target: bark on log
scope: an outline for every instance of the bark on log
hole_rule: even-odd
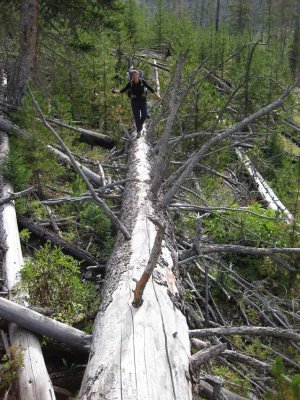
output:
[[[55,399],[55,394],[46,367],[38,338],[32,333],[22,328],[14,323],[9,323],[9,334],[11,344],[21,346],[25,350],[23,358],[24,367],[21,367],[18,372],[19,396],[20,400],[51,400]],[[6,285],[8,289],[10,298],[13,298],[13,290],[19,279],[19,273],[24,263],[21,248],[14,203],[10,202],[5,204],[1,207],[3,223],[3,229],[6,236],[6,242],[7,250],[4,257],[3,264],[3,269],[5,272]],[[3,159],[3,153],[9,152],[8,137],[6,133],[0,134],[1,146],[1,159]],[[5,196],[13,192],[12,187],[7,183],[3,189],[3,195]],[[9,300],[0,299],[5,302],[9,302]]]
[[[71,255],[75,258],[84,262],[90,265],[98,265],[99,261],[88,252],[80,248],[76,247],[69,243],[64,240],[55,234],[42,227],[26,218],[22,216],[18,216],[18,222],[21,227],[29,229],[33,233],[44,240],[49,240],[54,244],[59,246],[66,252]]]
[[[258,189],[261,196],[266,202],[270,208],[285,215],[287,222],[292,224],[294,221],[294,217],[290,212],[283,204],[278,197],[267,183],[255,168],[251,162],[248,156],[244,154],[237,148],[235,150],[237,155],[243,164],[246,168],[249,174],[254,181]]]
[[[189,333],[190,337],[196,337],[221,336],[240,335],[269,336],[294,341],[300,341],[300,334],[297,333],[291,330],[286,330],[278,328],[268,327],[257,327],[241,326],[237,327],[231,326],[215,328],[200,329],[192,330],[191,329]]]
[[[174,400],[174,398],[182,400],[191,400],[192,396],[189,375],[189,364],[190,348],[186,320],[169,298],[168,292],[176,294],[175,278],[172,272],[173,262],[167,243],[163,242],[160,263],[156,268],[150,282],[145,288],[143,306],[137,309],[133,308],[131,304],[134,285],[133,278],[139,279],[148,261],[155,237],[155,227],[146,217],[155,213],[149,197],[150,186],[150,167],[148,163],[150,149],[144,136],[131,144],[128,165],[128,176],[139,182],[127,182],[124,193],[121,220],[132,234],[130,241],[125,241],[119,233],[113,253],[108,263],[108,271],[103,292],[103,301],[94,325],[92,349],[80,392],[81,400],[92,400],[102,398],[109,400],[131,399],[136,400]]]
[[[92,337],[84,332],[65,324],[38,313],[37,312],[6,299],[0,297],[0,317],[8,321],[15,323],[24,328],[40,335],[44,335],[55,339],[58,341],[75,348],[79,351],[84,352],[89,352]]]
[[[92,146],[100,146],[105,148],[112,149],[115,145],[116,144],[115,139],[107,135],[104,135],[98,132],[92,131],[87,129],[79,128],[74,127],[60,121],[53,119],[47,118],[45,119],[49,122],[57,125],[77,132],[81,134],[80,135],[79,142],[84,142],[89,144]]]

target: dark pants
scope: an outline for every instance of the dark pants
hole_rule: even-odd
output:
[[[140,99],[132,99],[131,102],[132,111],[134,116],[137,131],[141,131],[144,123],[147,117],[147,105],[146,98],[142,98]]]

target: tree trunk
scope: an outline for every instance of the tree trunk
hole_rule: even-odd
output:
[[[132,234],[130,241],[125,241],[119,233],[114,250],[107,267],[107,276],[103,292],[103,301],[94,325],[92,349],[81,388],[81,400],[105,399],[158,400],[187,400],[192,398],[189,370],[190,345],[186,320],[170,299],[169,293],[174,296],[178,294],[172,269],[173,263],[170,237],[167,233],[162,245],[160,261],[143,294],[143,305],[139,308],[133,308],[132,303],[133,278],[138,280],[146,267],[156,234],[154,225],[146,215],[155,215],[150,197],[150,182],[149,147],[146,140],[143,136],[132,144],[129,150],[128,178],[139,180],[127,184],[124,193],[121,220]]]
[[[11,322],[9,328],[10,344],[20,346],[25,350],[23,358],[24,367],[19,368],[19,400],[51,400],[55,399],[55,394],[46,367],[38,338],[32,333]],[[20,242],[15,210],[13,201],[2,206],[3,232],[6,236],[6,242],[7,250],[4,257],[3,264],[3,271],[5,271],[5,283],[8,289],[10,298],[13,299],[13,290],[19,278],[19,273],[23,265],[23,259]],[[7,135],[3,133],[0,138],[2,139],[1,148],[1,160],[8,151],[8,139]],[[2,193],[3,197],[13,191],[11,185],[5,184]]]
[[[11,80],[8,84],[8,103],[14,106],[20,106],[26,90],[27,84],[33,75],[37,54],[38,19],[39,7],[39,0],[22,0],[20,10],[20,33],[19,37],[20,47],[16,68],[13,76]]]

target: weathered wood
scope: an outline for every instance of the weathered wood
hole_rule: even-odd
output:
[[[29,188],[20,192],[13,193],[9,193],[5,196],[3,196],[0,200],[0,205],[7,203],[11,201],[29,194],[35,191],[35,186],[34,188],[33,186]]]
[[[101,134],[101,133],[86,129],[71,126],[58,120],[54,119],[46,118],[47,121],[54,124],[77,132],[81,134],[80,135],[79,141],[87,143],[91,145],[92,146],[99,146],[110,149],[114,147],[116,143],[115,139],[107,135]]]
[[[54,244],[60,246],[63,250],[77,259],[85,262],[91,265],[99,264],[99,261],[89,253],[83,249],[74,246],[68,242],[64,240],[57,235],[51,232],[35,223],[23,216],[18,215],[18,222],[21,227],[29,229],[33,233],[44,240],[49,240]]]
[[[148,216],[149,220],[154,223],[157,228],[157,232],[151,253],[146,267],[141,277],[137,282],[134,291],[134,297],[132,305],[137,308],[141,306],[143,302],[142,296],[145,288],[153,272],[153,271],[157,264],[159,256],[161,252],[162,241],[164,236],[165,230],[165,225],[155,218]]]
[[[191,362],[191,366],[194,371],[198,368],[199,368],[201,364],[203,364],[216,357],[225,351],[227,347],[227,343],[221,343],[212,347],[201,350],[198,352],[192,355],[190,362]]]
[[[46,119],[42,111],[34,97],[31,91],[29,90],[31,96],[35,107],[40,115],[45,126],[56,139],[62,147],[70,160],[72,165],[77,172],[83,180],[86,186],[91,193],[93,200],[97,205],[101,207],[104,212],[115,226],[121,231],[127,241],[130,239],[130,235],[124,226],[101,198],[99,198],[92,185],[87,178],[85,174],[82,170],[78,165],[78,164],[72,155],[69,149],[61,138],[55,130],[49,124]]]
[[[73,347],[82,352],[88,352],[90,347],[92,337],[84,332],[65,324],[38,313],[37,312],[6,299],[0,297],[0,317],[6,320],[17,324],[24,328],[40,335],[44,335],[55,339],[58,341]]]
[[[156,214],[149,197],[150,187],[150,167],[148,163],[150,152],[150,148],[144,136],[137,141],[133,142],[129,148],[128,177],[138,181],[128,182],[125,188],[121,215],[121,219],[131,233],[131,241],[124,241],[119,233],[114,251],[108,263],[107,277],[104,284],[102,304],[94,325],[92,349],[80,392],[81,400],[93,400],[102,398],[118,400],[124,399],[139,400],[174,400],[174,398],[182,400],[192,400],[191,383],[189,379],[189,364],[190,348],[186,320],[170,299],[168,292],[176,296],[175,278],[172,271],[173,261],[168,245],[164,240],[160,260],[143,295],[143,306],[137,309],[132,307],[132,291],[134,287],[133,278],[138,279],[147,264],[156,234],[154,225],[146,216]]]
[[[97,174],[88,168],[78,162],[76,162],[76,164],[83,172],[89,179],[92,182],[99,187],[103,185],[103,183],[100,175]],[[47,145],[47,148],[58,157],[59,161],[64,164],[72,165],[72,162],[69,157],[59,150],[55,148],[50,145]]]
[[[10,343],[24,348],[23,365],[18,372],[19,400],[54,400],[55,397],[52,385],[46,367],[38,338],[32,333],[22,328],[14,323],[9,323],[9,329]],[[4,204],[1,208],[2,213],[3,229],[6,236],[6,242],[7,250],[4,256],[3,263],[3,269],[5,272],[5,284],[9,292],[9,297],[13,299],[13,291],[16,284],[19,280],[20,271],[24,263],[21,248],[14,204],[11,200],[11,202]],[[7,134],[3,133],[0,135],[1,145],[1,158],[9,151],[8,138]],[[5,184],[2,193],[4,197],[13,192],[12,188],[9,184]],[[0,298],[0,301],[7,302],[11,302]],[[1,312],[3,307],[0,307]]]
[[[203,380],[200,380],[198,394],[205,398],[209,400],[216,400],[215,396],[214,395],[214,390],[213,386]],[[247,400],[246,398],[232,392],[225,389],[223,389],[223,395],[225,395],[227,400]]]
[[[263,200],[267,203],[269,208],[281,213],[285,216],[287,223],[294,223],[294,217],[290,212],[283,204],[278,197],[267,183],[255,168],[251,162],[248,156],[240,151],[237,147],[235,150],[237,155],[243,164],[246,168],[249,174],[254,181]]]
[[[286,330],[278,328],[268,327],[241,326],[237,327],[231,326],[215,328],[200,329],[192,330],[191,329],[189,333],[190,337],[196,337],[223,336],[238,335],[268,336],[275,337],[288,340],[296,341],[296,342],[300,341],[300,335],[294,331],[290,330]]]
[[[8,120],[0,116],[0,130],[4,132],[6,132],[13,135],[26,137],[27,136],[30,134],[20,128],[19,127],[19,126]]]
[[[254,358],[244,354],[240,352],[229,350],[225,350],[221,356],[229,360],[238,362],[240,363],[249,365],[250,367],[262,372],[270,372],[271,370],[271,364],[266,363]]]

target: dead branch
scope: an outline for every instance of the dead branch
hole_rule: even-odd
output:
[[[99,187],[103,185],[102,179],[100,175],[97,174],[88,168],[74,160],[76,164],[76,165],[85,175],[92,182]],[[69,157],[59,150],[50,145],[47,145],[47,148],[58,157],[59,161],[64,164],[73,165],[72,161]]]
[[[169,206],[169,210],[189,211],[201,212],[222,211],[226,212],[228,211],[233,212],[237,212],[248,213],[256,216],[262,218],[270,220],[280,220],[284,221],[284,219],[282,218],[274,217],[270,217],[259,214],[246,208],[241,208],[219,207],[204,207],[196,205],[183,203],[171,203]]]
[[[151,253],[146,267],[141,277],[137,283],[136,282],[136,287],[134,291],[134,299],[132,305],[137,308],[141,306],[143,302],[142,296],[147,283],[151,276],[153,271],[157,264],[161,249],[162,242],[166,228],[164,224],[160,222],[157,218],[151,216],[147,216],[149,220],[154,223],[157,228],[157,232]]]
[[[20,136],[25,137],[29,136],[29,133],[19,128],[19,126],[8,120],[3,118],[4,117],[0,117],[0,130],[2,130],[8,133],[9,134],[13,134],[17,136]]]
[[[90,265],[96,265],[100,264],[98,260],[89,253],[84,250],[73,245],[51,232],[50,232],[37,224],[28,219],[24,217],[19,215],[18,218],[18,222],[20,226],[28,229],[33,233],[42,239],[51,241],[54,244],[59,246],[63,248],[63,250],[75,257],[77,259],[84,261]]]
[[[198,163],[204,156],[212,146],[224,140],[251,123],[258,118],[270,112],[283,104],[286,97],[288,96],[295,86],[295,84],[288,88],[279,98],[241,121],[232,127],[213,137],[204,144],[199,150],[195,151],[187,161],[173,174],[169,178],[162,188],[166,191],[166,193],[162,201],[162,205],[166,207],[169,204],[180,187],[193,170]]]
[[[300,334],[297,333],[291,330],[286,330],[278,328],[268,327],[256,327],[242,326],[238,327],[230,326],[225,327],[190,330],[189,333],[190,337],[196,337],[221,336],[239,335],[244,336],[244,335],[265,336],[277,337],[278,338],[295,341],[300,341]]]
[[[0,199],[0,205],[2,205],[8,202],[15,200],[15,199],[20,198],[26,195],[33,193],[37,189],[33,186],[29,188],[19,192],[13,193],[8,194],[10,195],[5,196]]]
[[[104,210],[105,214],[109,217],[112,222],[122,233],[125,239],[129,240],[131,236],[130,235],[125,227],[114,214],[109,208],[103,200],[98,197],[93,187],[82,170],[77,164],[72,155],[70,151],[63,141],[57,133],[49,124],[46,120],[44,115],[41,110],[32,93],[30,89],[29,89],[33,102],[36,108],[42,119],[44,124],[47,128],[54,136],[56,138],[67,154],[73,166],[78,173],[84,181],[89,191],[91,192],[94,202],[100,206]]]
[[[190,362],[192,370],[195,371],[203,364],[216,357],[225,351],[227,347],[227,343],[220,343],[215,346],[201,350],[196,353],[192,355]]]

